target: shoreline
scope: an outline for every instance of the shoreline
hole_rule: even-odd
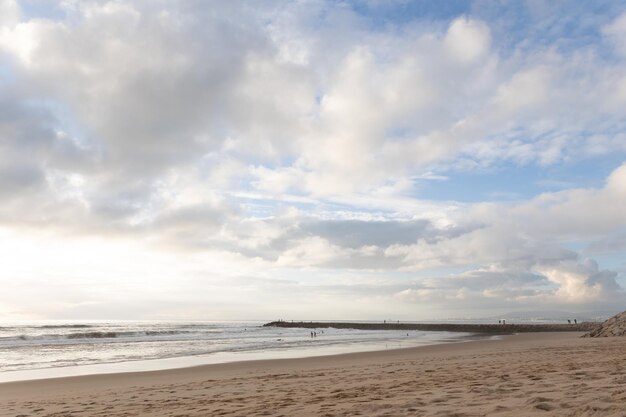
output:
[[[426,346],[465,342],[477,339],[525,333],[556,332],[588,332],[598,327],[598,323],[585,322],[576,324],[471,324],[445,323],[351,322],[288,322],[281,320],[260,325],[264,327],[316,330],[331,328],[340,329],[352,329],[390,332],[394,331],[407,332],[413,331],[437,333],[459,333],[453,337],[444,337],[434,340],[401,339],[363,344],[317,346],[313,344],[307,347],[291,348],[280,348],[245,351],[226,351],[207,354],[174,356],[160,358],[124,360],[91,364],[26,369],[0,372],[0,384],[23,381],[110,374],[145,372],[190,368],[200,366],[264,360],[298,359],[366,352],[384,352],[396,349],[409,349]]]
[[[324,345],[316,346],[315,342],[308,347],[241,351],[225,351],[199,355],[177,356],[161,358],[131,360],[93,364],[65,366],[18,370],[0,372],[0,385],[15,382],[21,382],[102,375],[150,372],[154,372],[233,363],[271,360],[302,359],[362,353],[381,352],[418,348],[429,346],[462,343],[475,340],[484,340],[497,335],[460,334],[458,335],[447,335],[438,339],[396,339],[344,345]]]
[[[361,351],[312,356],[245,360],[203,364],[189,366],[141,371],[116,372],[66,376],[14,381],[0,382],[0,400],[6,388],[14,386],[38,385],[59,382],[76,382],[76,386],[81,386],[83,380],[103,380],[125,378],[125,377],[143,379],[147,377],[168,377],[186,375],[198,375],[207,372],[231,373],[245,369],[270,368],[294,365],[303,365],[331,363],[372,358],[397,358],[405,356],[427,354],[444,355],[452,353],[466,352],[476,348],[483,348],[499,341],[510,340],[520,335],[499,335],[499,339],[485,338],[472,339],[473,336],[468,336],[467,340],[452,342],[435,343],[426,345],[382,350]],[[523,335],[535,339],[547,336],[549,340],[567,335],[580,338],[584,333],[580,332],[556,332],[552,334],[545,332],[539,332],[535,334],[529,333]]]
[[[147,372],[97,375],[5,383],[0,385],[0,400],[10,415],[59,415],[90,416],[96,415],[189,416],[217,415],[234,416],[295,415],[312,416],[387,415],[402,416],[429,415],[495,415],[502,416],[537,415],[622,415],[626,409],[626,365],[626,338],[581,338],[582,332],[543,332],[511,335],[492,340],[482,340],[390,350],[293,359],[279,359],[238,362]]]

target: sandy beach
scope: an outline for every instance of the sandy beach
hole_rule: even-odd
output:
[[[533,333],[505,336],[500,340],[487,340],[404,349],[311,358],[242,362],[153,372],[99,375],[0,384],[0,414],[10,416],[315,416],[522,416],[534,415],[583,416],[626,416],[626,338],[581,339],[579,332],[569,333]]]

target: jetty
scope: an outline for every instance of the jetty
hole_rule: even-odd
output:
[[[526,324],[528,323],[500,324],[428,323],[373,322],[324,322],[302,321],[284,321],[280,320],[267,323],[262,326],[267,327],[296,328],[318,329],[325,328],[371,330],[434,331],[458,332],[478,334],[489,334],[500,335],[520,333],[539,332],[589,332],[598,328],[601,323],[591,322],[585,322],[574,324]]]

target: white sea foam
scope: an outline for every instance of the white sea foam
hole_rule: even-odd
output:
[[[11,379],[8,375],[18,371],[99,365],[105,364],[173,358],[194,357],[193,364],[229,361],[235,357],[266,358],[307,356],[415,346],[459,339],[464,335],[459,333],[381,330],[371,331],[347,329],[298,329],[265,327],[259,322],[160,323],[148,322],[125,322],[47,323],[10,324],[0,325],[0,379]],[[311,331],[316,332],[316,336],[311,338]]]

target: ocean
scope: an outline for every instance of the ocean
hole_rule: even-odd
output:
[[[0,323],[0,382],[51,377],[116,372],[152,370],[246,360],[302,357],[401,348],[463,340],[467,334],[446,332],[334,329],[298,329],[263,327],[261,322],[127,322],[48,321],[40,322]],[[317,333],[312,338],[311,331]]]

